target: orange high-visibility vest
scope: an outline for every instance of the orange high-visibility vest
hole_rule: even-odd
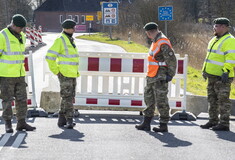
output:
[[[172,46],[169,40],[170,39],[164,38],[162,38],[158,40],[157,41],[152,43],[150,49],[148,59],[148,66],[147,75],[148,77],[152,77],[156,76],[157,72],[158,72],[159,66],[167,66],[165,62],[160,62],[156,60],[155,59],[154,57],[160,52],[160,48],[162,44],[166,44],[170,46],[172,49]]]

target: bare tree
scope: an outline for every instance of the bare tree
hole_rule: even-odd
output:
[[[1,30],[3,28],[10,23],[11,19],[11,17],[15,14],[21,14],[25,16],[28,21],[31,21],[32,19],[33,12],[31,4],[30,5],[31,0],[0,0],[0,7],[1,5],[0,16],[1,20],[0,22],[0,26]]]

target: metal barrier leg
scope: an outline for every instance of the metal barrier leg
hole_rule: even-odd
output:
[[[191,113],[190,112],[186,112],[186,105],[187,107],[186,100],[186,94],[187,86],[186,88],[187,82],[187,67],[186,67],[188,63],[188,55],[185,55],[185,59],[183,63],[184,63],[183,66],[184,66],[183,70],[184,76],[184,91],[183,96],[184,94],[183,98],[184,96],[183,105],[183,109],[182,111],[178,111],[172,115],[171,120],[181,120],[196,121],[196,117]]]
[[[186,112],[185,110],[181,111],[178,111],[173,114],[171,118],[171,120],[183,120],[192,121],[196,121],[196,117],[191,113],[190,112]]]

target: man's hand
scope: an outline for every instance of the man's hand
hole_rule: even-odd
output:
[[[173,77],[167,74],[166,77],[166,83],[170,82],[171,81]]]
[[[202,72],[202,75],[206,82],[207,79],[207,76],[205,72]]]
[[[221,81],[224,83],[228,83],[228,77],[229,79],[228,75],[229,73],[228,72],[224,72],[221,76]]]

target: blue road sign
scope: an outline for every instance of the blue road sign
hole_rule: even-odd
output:
[[[103,2],[102,5],[102,21],[103,25],[117,25],[118,23],[118,3],[116,2]]]
[[[173,6],[159,6],[158,9],[158,19],[161,21],[168,21],[173,20]]]

